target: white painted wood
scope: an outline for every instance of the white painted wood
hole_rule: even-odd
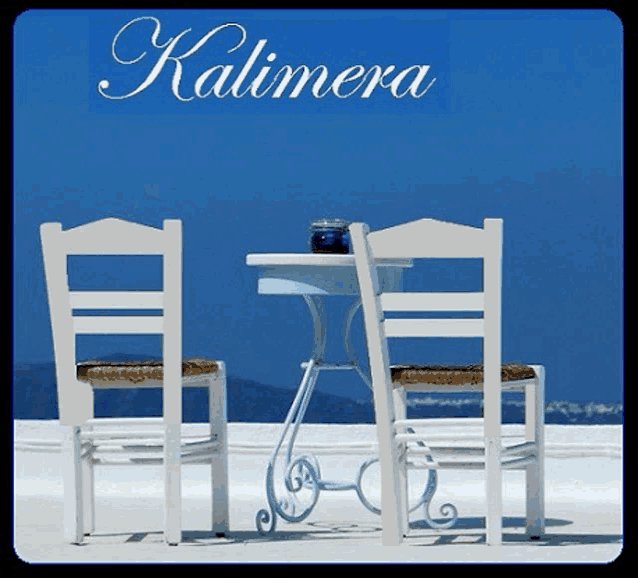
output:
[[[92,416],[93,394],[91,387],[87,384],[77,384],[75,370],[75,342],[73,330],[73,320],[69,303],[67,277],[67,255],[63,246],[63,234],[60,223],[44,223],[40,226],[42,250],[43,254],[54,350],[58,401],[60,412],[60,424],[69,426],[83,423]]]
[[[500,545],[502,540],[502,481],[501,456],[501,292],[502,220],[485,219],[485,253],[483,259],[483,284],[485,296],[484,318],[485,324],[483,345],[484,367],[484,430],[486,441],[486,486],[488,506],[486,516],[486,541],[488,545]]]
[[[164,440],[164,436],[155,436],[151,437],[142,435],[129,437],[121,433],[116,433],[118,434],[92,438],[92,441],[100,443],[97,450],[98,453],[134,450],[137,453],[151,453],[157,451],[163,451]],[[221,443],[216,440],[210,440],[206,439],[198,442],[182,443],[182,454],[184,455],[198,451],[217,449],[221,448]]]
[[[330,268],[329,274],[321,274],[316,265],[308,264],[307,259],[298,259],[302,262],[298,264],[280,264],[264,265],[259,267],[258,292],[262,294],[297,295],[360,295],[357,277],[353,259],[346,263]],[[383,291],[396,291],[401,289],[401,272],[406,267],[388,265],[378,267],[378,279],[380,287]],[[309,257],[308,254],[301,257]]]
[[[503,470],[523,470],[527,472],[527,528],[530,535],[538,535],[544,522],[543,475],[542,467],[544,452],[542,440],[543,415],[544,367],[534,366],[537,378],[501,383],[501,319],[502,219],[485,219],[483,229],[426,219],[370,233],[367,225],[357,223],[350,226],[362,300],[366,335],[372,372],[380,462],[382,473],[382,508],[392,508],[391,514],[383,518],[383,544],[398,545],[402,540],[401,529],[407,529],[407,504],[402,498],[403,465],[401,449],[408,446],[408,456],[431,456],[434,463],[408,461],[408,466],[420,469],[448,469],[485,470],[487,495],[486,540],[489,545],[502,544]],[[404,406],[405,386],[390,383],[387,337],[483,337],[484,383],[443,386],[428,384],[410,384],[408,389],[418,391],[484,391],[484,417],[479,419],[405,420]],[[483,259],[483,291],[476,293],[379,293],[377,259],[414,259],[423,257],[478,257]],[[503,437],[522,437],[518,435],[503,436],[501,432],[501,390],[524,390],[526,397],[526,433],[524,442],[503,447]],[[484,311],[483,319],[385,319],[384,311]],[[433,422],[438,427],[473,424],[483,429],[481,434],[465,434],[462,439],[454,439],[454,432],[432,431]],[[426,426],[428,431],[409,433],[404,428]],[[414,445],[419,439],[426,442],[423,448]],[[386,395],[392,387],[394,396]]]
[[[119,254],[123,255],[144,254],[162,254],[170,245],[171,240],[166,237],[163,230],[115,218],[107,218],[66,230],[61,241],[62,250],[67,254],[86,255],[106,255]]]
[[[163,355],[164,364],[163,371],[163,413],[166,431],[164,466],[165,470],[165,523],[166,541],[173,546],[181,541],[181,464],[180,464],[182,408],[181,373],[182,355],[181,322],[182,260],[182,243],[181,220],[165,221],[165,229],[177,241],[165,249],[163,272],[163,283],[165,303],[164,314]]]
[[[456,455],[457,459],[451,461],[447,461],[436,459],[433,463],[421,462],[408,462],[409,469],[426,470],[432,469],[441,470],[486,470],[486,462],[483,458],[472,459],[469,455],[462,458]],[[504,460],[501,465],[501,470],[519,470],[523,471],[537,458],[531,457],[527,457]],[[488,545],[499,545],[498,529],[493,530],[495,538]],[[497,518],[490,522],[490,528],[497,528],[498,522]]]
[[[310,266],[314,267],[318,266],[335,267],[353,267],[355,263],[355,257],[351,254],[327,254],[305,253],[268,253],[264,254],[248,254],[246,258],[246,264],[249,266],[280,266],[284,265],[293,266]],[[374,262],[380,267],[386,266],[407,268],[412,266],[412,259],[379,259]]]
[[[461,442],[459,439],[460,432],[456,431],[447,433],[443,433],[435,431],[428,431],[430,430],[414,434],[397,434],[397,439],[400,440],[405,436],[416,436],[410,439],[410,441],[422,440],[426,439],[441,444],[445,443],[446,446],[452,446]],[[463,444],[480,442],[482,447],[484,444],[484,434],[474,434],[466,433],[463,431],[461,440]],[[518,436],[511,434],[509,438],[517,438]],[[417,451],[417,448],[412,448],[416,451]]]
[[[79,426],[63,426],[63,442],[61,459],[64,493],[64,537],[65,541],[76,544],[82,544],[84,540],[84,504],[85,494],[83,490],[83,478],[80,460],[81,451],[80,430]]]
[[[455,461],[447,462],[443,461],[433,462],[434,463],[422,462],[408,462],[409,469],[420,470],[429,470],[433,469],[440,470],[485,470],[485,465],[484,461]]]
[[[545,383],[545,368],[540,365],[532,365],[536,375],[536,381],[526,389],[525,412],[525,438],[534,443],[537,449],[536,459],[529,464],[526,469],[526,495],[527,499],[526,524],[526,531],[529,537],[540,538],[545,530],[545,518],[544,457],[544,429],[545,419],[544,414],[545,402],[544,397]]]
[[[424,436],[424,432],[418,432],[416,433],[398,433],[394,436],[397,441],[402,442],[409,442],[422,440]],[[406,391],[402,388],[397,388],[396,392]],[[471,437],[469,436],[463,436],[464,441]],[[483,436],[474,436],[478,439],[483,439]]]
[[[437,461],[444,457],[449,457],[458,458],[461,456],[476,458],[474,457],[483,458],[485,451],[483,445],[477,446],[461,445],[453,444],[442,446],[432,445],[430,439],[421,435],[420,440],[427,439],[430,445],[423,447],[411,445],[409,452],[410,457],[421,455],[432,455]]]
[[[394,424],[396,429],[408,426],[413,427],[431,426],[435,425],[436,428],[447,427],[454,427],[483,426],[484,418],[442,418],[440,419],[397,419]]]
[[[370,233],[367,238],[375,259],[384,258],[401,258],[405,259],[435,257],[448,258],[446,257],[474,258],[483,257],[485,252],[485,233],[483,229],[426,218],[384,229]]]
[[[405,520],[406,514],[403,509],[402,484],[398,466],[399,455],[395,440],[391,434],[395,417],[393,412],[392,389],[389,361],[389,354],[383,326],[379,321],[383,316],[378,296],[378,285],[376,269],[373,265],[372,252],[365,238],[369,230],[366,224],[357,223],[350,225],[350,234],[355,247],[355,262],[359,281],[370,361],[379,449],[379,458],[382,476],[381,495],[382,545],[399,546],[403,540],[403,531],[407,524]]]
[[[500,436],[488,437],[486,436],[485,440],[486,450],[485,462],[486,476],[486,490],[487,498],[486,521],[486,543],[491,546],[502,544],[502,481],[501,458],[501,441]]]
[[[484,316],[484,391],[484,424],[486,437],[493,438],[500,436],[501,424],[501,274],[502,219],[485,219],[486,249],[483,261],[483,281],[485,297]]]
[[[111,453],[129,454],[134,455],[141,454],[141,457],[147,457],[152,454],[159,458],[163,458],[164,444],[164,439],[160,440],[153,438],[147,439],[141,438],[130,440],[104,440],[100,441],[99,446],[93,452],[94,455],[99,455]],[[193,456],[203,454],[210,454],[212,450],[220,450],[221,444],[217,441],[203,440],[200,442],[195,442],[181,445],[181,456]]]
[[[165,516],[165,540],[170,545],[177,545],[181,540],[181,484],[180,425],[166,422],[165,428],[164,466],[165,498],[165,506],[164,510]]]
[[[94,503],[94,462],[101,464],[133,465],[164,463],[165,489],[165,539],[170,544],[178,544],[181,538],[181,463],[213,463],[212,473],[220,478],[213,481],[213,527],[228,528],[226,410],[215,409],[215,404],[225,402],[226,380],[225,365],[220,361],[218,372],[182,378],[182,229],[180,220],[165,220],[163,230],[113,218],[109,218],[64,231],[59,223],[41,224],[41,237],[53,336],[61,427],[66,427],[63,456],[65,498],[64,517],[64,534],[67,541],[80,544],[85,533],[93,532],[95,524]],[[75,335],[84,333],[116,334],[125,333],[157,333],[162,335],[164,380],[133,384],[127,381],[106,381],[94,384],[79,381],[76,376]],[[146,254],[163,254],[163,291],[69,291],[66,268],[68,254],[100,255],[115,254],[129,255]],[[163,387],[163,418],[93,419],[93,387],[141,387]],[[198,442],[181,444],[182,385],[208,387],[211,393],[211,416],[215,416],[215,436]],[[73,316],[73,309],[160,309],[164,316]],[[139,431],[127,429],[140,427]]]
[[[163,452],[155,456],[110,455],[97,455],[95,465],[100,466],[115,466],[120,467],[133,466],[137,467],[151,465],[160,466],[164,464]],[[212,459],[214,459],[215,454],[206,453],[199,455],[190,455],[181,457],[181,465],[210,465]]]
[[[502,457],[508,457],[515,456],[524,457],[532,455],[536,455],[537,449],[536,442],[532,441],[531,442],[527,442],[508,447],[503,447],[502,452]]]
[[[211,438],[214,438],[219,446],[218,451],[211,458],[212,492],[212,528],[215,533],[222,535],[229,532],[229,480],[228,463],[227,404],[225,382],[225,365],[221,362],[219,371],[224,377],[224,381],[210,378],[209,397],[209,418]]]
[[[136,417],[124,417],[122,418],[93,418],[87,421],[87,425],[96,426],[126,426],[127,428],[137,426],[145,426],[154,427],[163,424],[163,417],[146,417],[142,418]]]
[[[503,459],[501,468],[504,470],[526,470],[529,465],[533,464],[537,460],[536,456],[524,456],[514,459]]]
[[[73,329],[76,334],[160,334],[164,333],[164,318],[160,316],[77,316],[73,318]]]
[[[73,291],[69,293],[71,309],[163,309],[163,292],[159,291]]]
[[[182,235],[181,220],[165,220],[165,230],[175,241],[167,248],[164,256],[163,283],[165,304],[164,313],[163,359],[164,362],[163,375],[164,385],[163,389],[164,419],[167,424],[175,425],[182,423],[182,393],[181,389],[182,373],[182,306]],[[178,428],[176,434],[179,439],[180,432]]]
[[[483,337],[484,329],[484,319],[397,319],[393,318],[384,320],[383,324],[385,328],[386,337]]]
[[[384,311],[419,311],[423,312],[428,311],[482,311],[484,307],[484,294],[481,292],[471,292],[463,293],[459,292],[439,293],[425,293],[396,292],[394,293],[382,293],[380,296],[381,306]]]
[[[405,513],[401,521],[403,522],[402,535],[407,537],[409,530],[409,484],[407,466],[407,443],[402,443],[398,435],[395,435],[395,440],[400,443],[397,444],[399,459],[399,481],[402,492],[401,499],[401,511]],[[395,425],[397,420],[405,420],[407,416],[407,391],[403,388],[394,388],[392,393],[395,412]]]
[[[464,436],[462,439],[443,445],[438,445],[432,441],[437,439],[420,433],[422,434],[398,434],[395,439],[400,442],[420,441],[426,439],[428,440],[428,446],[424,447],[420,447],[410,446],[410,456],[419,455],[427,455],[431,453],[435,459],[439,459],[444,456],[467,457],[485,456],[485,449],[484,438],[482,438],[472,445],[468,445],[469,440]],[[528,442],[530,443],[517,444],[507,447],[503,447],[501,454],[502,459],[518,458],[535,457],[537,452],[535,442]],[[440,438],[437,442],[441,442]]]
[[[82,470],[83,482],[82,480],[84,520],[84,534],[89,535],[93,533],[95,529],[95,484],[94,475],[93,452],[93,447],[91,443],[86,444],[88,447],[86,452],[84,452],[85,444],[81,443],[83,452],[80,466]],[[82,441],[82,432],[80,427],[80,440]]]

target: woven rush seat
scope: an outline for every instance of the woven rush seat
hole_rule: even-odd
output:
[[[411,385],[427,384],[432,385],[459,385],[468,384],[479,385],[483,383],[484,375],[484,368],[482,364],[474,365],[426,365],[422,366],[416,365],[397,365],[391,367],[392,380],[395,385],[405,387],[409,389]],[[517,363],[506,363],[501,365],[501,382],[515,381],[535,378],[535,374],[533,368]]]
[[[111,381],[129,381],[133,383],[141,383],[148,380],[162,381],[163,377],[163,361],[157,360],[131,361],[101,361],[85,361],[77,366],[77,379],[89,383]],[[192,358],[182,361],[182,376],[190,376],[214,373],[219,369],[217,361],[203,358]]]

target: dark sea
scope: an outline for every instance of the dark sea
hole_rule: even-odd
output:
[[[295,389],[268,385],[228,375],[227,389],[228,420],[232,422],[283,423],[294,399]],[[53,363],[15,363],[13,370],[13,419],[49,420],[59,419],[54,367]],[[356,400],[316,390],[312,395],[303,423],[330,423],[341,424],[374,423],[372,397]],[[125,417],[162,416],[162,396],[160,388],[135,390],[98,390],[95,394],[95,417]],[[589,401],[547,400],[545,411],[545,424],[623,424],[623,404],[617,401]],[[411,394],[408,398],[408,417],[482,417],[482,396],[477,393],[462,394]],[[207,422],[208,393],[202,388],[183,389],[183,421],[187,423]],[[511,392],[502,392],[502,423],[521,423],[524,419],[523,395]]]

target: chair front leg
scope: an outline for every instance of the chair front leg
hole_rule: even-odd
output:
[[[84,535],[88,536],[94,532],[95,528],[95,491],[94,468],[92,450],[89,450],[87,456],[81,462],[83,481],[84,529]]]
[[[64,541],[76,544],[82,544],[84,537],[84,507],[83,476],[81,460],[81,438],[79,426],[65,426],[63,436],[62,472],[64,493]]]
[[[401,442],[398,446],[399,461],[398,466],[398,475],[402,492],[401,499],[403,518],[402,517],[403,526],[402,530],[403,536],[407,536],[409,531],[409,488],[407,462],[408,461],[407,450],[407,442]],[[395,413],[395,419],[400,420],[405,420],[407,415],[406,406],[406,400],[407,394],[405,388],[398,387],[393,390]]]
[[[212,509],[212,531],[219,536],[223,536],[229,532],[229,501],[228,478],[228,454],[227,429],[226,383],[225,372],[222,367],[222,377],[209,377],[209,419],[211,439],[216,439],[219,443],[218,448],[213,451],[211,459]]]
[[[526,441],[533,441],[536,445],[536,461],[526,466],[526,530],[529,538],[540,538],[543,534],[545,529],[544,496],[544,394],[545,368],[541,366],[532,366],[536,374],[535,382],[525,388],[525,429]]]

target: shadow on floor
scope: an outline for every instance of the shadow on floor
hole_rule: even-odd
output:
[[[503,533],[503,545],[512,544],[525,545],[534,547],[553,546],[558,546],[616,544],[623,544],[622,535],[612,534],[555,534],[547,533],[539,539],[530,539],[524,534],[511,534]],[[413,539],[413,546],[434,546],[467,544],[486,545],[486,539],[485,534],[457,534],[452,533],[443,535],[424,535],[406,538],[407,544]],[[424,538],[427,543],[422,543]]]
[[[485,517],[459,517],[453,527],[448,530],[453,531],[459,529],[486,529],[486,524]],[[503,528],[514,528],[516,527],[525,528],[526,522],[525,517],[503,517],[502,524]],[[546,527],[557,526],[563,526],[571,524],[573,522],[563,519],[547,518],[545,522]],[[432,530],[425,520],[410,521],[410,529],[417,529]],[[441,519],[434,518],[434,522],[442,523],[447,520]]]
[[[213,531],[182,531],[182,544],[201,546],[219,546],[231,544],[252,544],[274,542],[369,538],[378,535],[380,545],[381,533],[381,524],[338,523],[327,521],[315,521],[300,527],[289,526],[277,529],[272,535],[261,536],[254,530],[244,530],[232,531],[224,537],[217,537]],[[539,539],[529,539],[524,532],[525,517],[504,517],[503,522],[504,529],[519,528],[524,531],[517,533],[503,533],[503,543],[536,546],[561,546],[595,544],[622,544],[622,534],[583,534],[553,533],[547,529],[572,524],[569,520],[551,518],[546,520],[546,534]],[[431,528],[423,521],[411,522],[410,526],[413,533],[405,542],[416,546],[438,546],[448,544],[485,544],[485,534],[481,532],[467,532],[467,530],[480,530],[485,528],[485,517],[460,518],[452,529],[436,530]],[[122,537],[124,543],[154,543],[163,542],[163,531],[145,532],[95,533],[89,539],[98,541],[102,538]]]

